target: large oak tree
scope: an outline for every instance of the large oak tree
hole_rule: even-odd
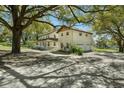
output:
[[[97,31],[98,34],[107,34],[111,35],[113,39],[117,42],[119,48],[119,52],[124,52],[124,7],[122,6],[116,6],[116,8],[113,8],[111,11],[101,12],[95,14],[95,19],[93,23],[93,27],[95,31]],[[110,5],[109,7],[111,7]]]
[[[1,6],[0,9],[0,14],[1,12],[0,19],[0,23],[4,26],[8,28],[12,33],[12,53],[20,53],[20,48],[21,44],[20,43],[21,41],[22,31],[32,24],[33,21],[39,21],[43,23],[46,23],[51,25],[53,25],[48,22],[43,20],[43,17],[47,15],[44,15],[50,11],[54,11],[58,6],[54,5],[50,6],[30,6],[24,5],[20,6],[16,5],[17,6],[10,5],[8,6]]]
[[[77,6],[73,5],[63,6],[51,5],[41,6],[37,6],[19,5],[10,5],[6,6],[6,5],[4,6],[0,6],[0,25],[7,27],[12,33],[12,53],[20,53],[21,42],[22,32],[23,31],[33,23],[31,22],[37,21],[35,22],[40,22],[46,24],[48,24],[54,27],[55,27],[47,18],[51,16],[52,17],[54,17],[63,22],[65,21],[65,22],[73,24],[80,23],[89,23],[89,21],[92,21],[92,18],[90,18],[87,20],[83,17],[85,16],[89,16],[84,14],[102,12],[111,10],[112,9],[105,6],[101,7],[103,8],[96,6]]]

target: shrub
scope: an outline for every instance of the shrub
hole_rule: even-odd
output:
[[[82,55],[83,51],[84,50],[80,47],[76,46],[71,46],[70,51],[70,52],[78,55]]]
[[[25,45],[23,45],[24,47],[31,48],[35,46],[35,42],[33,41],[27,41]]]

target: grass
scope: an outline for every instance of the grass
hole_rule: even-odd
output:
[[[116,49],[105,49],[95,48],[94,51],[97,52],[118,52],[118,50]]]
[[[1,45],[0,43],[0,50],[5,50],[10,51],[11,50],[11,46]],[[23,47],[20,48],[24,51],[28,49],[29,48]]]
[[[0,45],[0,50],[11,50],[11,47],[10,46],[6,46]]]
[[[97,52],[118,52],[118,50],[116,49],[106,49],[94,48],[94,51]],[[11,49],[11,45],[6,45],[2,43],[0,43],[0,50],[5,50],[10,51]],[[22,51],[26,51],[30,49],[23,46],[21,48]]]

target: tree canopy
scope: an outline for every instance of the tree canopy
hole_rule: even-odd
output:
[[[123,22],[124,22],[123,19],[124,18],[123,13],[124,11],[123,6],[86,6],[70,5],[62,6],[52,5],[48,5],[42,6],[36,5],[32,6],[28,5],[3,5],[5,6],[0,6],[0,25],[6,27],[11,33],[12,31],[12,53],[20,53],[21,41],[22,36],[23,38],[23,33],[25,33],[25,31],[31,31],[30,34],[32,31],[32,28],[34,33],[40,33],[42,32],[42,28],[46,27],[51,29],[51,27],[55,28],[62,25],[56,25],[50,21],[51,17],[53,17],[55,18],[63,24],[67,25],[71,27],[76,25],[78,23],[82,23],[90,25],[92,24],[92,25],[94,29],[95,30],[101,33],[102,32],[103,33],[104,32],[113,35],[119,40],[122,40],[122,42],[124,38],[123,27],[124,29]],[[121,46],[122,48],[122,44],[121,42]],[[41,26],[40,24],[41,22]]]
[[[105,34],[112,35],[112,37],[116,40],[119,47],[120,47],[119,50],[120,52],[124,52],[124,7],[122,6],[116,6],[116,8],[114,8],[109,11],[103,12],[99,12],[95,14],[95,21],[94,19],[93,23],[92,27],[93,25],[93,30],[97,31],[98,34]],[[109,7],[111,7],[110,5]]]

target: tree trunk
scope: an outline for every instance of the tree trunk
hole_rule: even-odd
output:
[[[36,37],[36,45],[38,45],[39,36],[37,32]]]
[[[17,54],[21,52],[20,48],[21,46],[21,41],[22,31],[18,29],[14,30],[12,32],[13,37],[12,35],[12,52],[13,54]]]
[[[122,51],[124,54],[124,39],[122,42]]]
[[[123,54],[124,50],[124,41],[120,40],[119,42],[118,40],[119,52],[122,52]]]

